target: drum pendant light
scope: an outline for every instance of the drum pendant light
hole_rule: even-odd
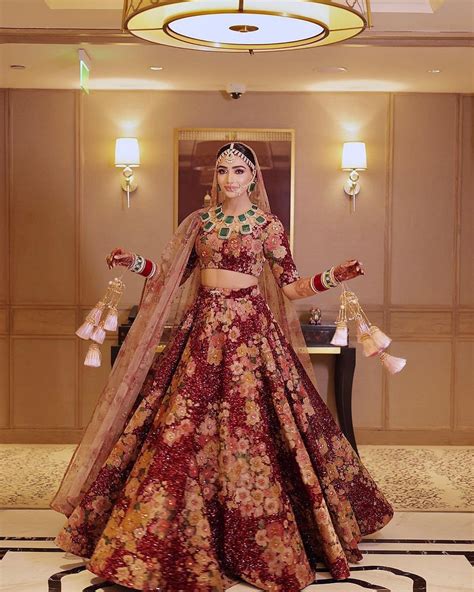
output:
[[[176,47],[208,51],[237,52],[283,51],[328,45],[349,39],[361,33],[370,23],[370,0],[125,0],[123,11],[123,29],[138,37],[154,43]]]

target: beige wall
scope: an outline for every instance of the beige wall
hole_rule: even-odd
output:
[[[86,97],[75,91],[0,90],[0,173],[2,192],[0,198],[0,278],[0,438],[4,441],[76,441],[91,412],[108,370],[108,350],[101,370],[93,370],[82,366],[86,347],[74,335],[74,330],[103,291],[109,275],[103,256],[117,245],[157,258],[173,229],[173,132],[176,127],[224,127],[293,128],[296,133],[296,176],[294,257],[302,275],[309,275],[352,256],[363,260],[367,276],[352,283],[372,322],[380,325],[395,339],[390,351],[408,358],[407,368],[397,376],[385,375],[376,361],[364,359],[359,352],[354,390],[354,412],[358,442],[463,443],[474,441],[473,377],[474,329],[473,217],[473,97],[450,94],[326,93],[254,93],[230,103],[218,93],[189,93],[129,91],[95,92]],[[119,188],[119,173],[113,166],[114,139],[125,134],[139,137],[143,163],[137,173],[139,185],[130,210],[125,209]],[[347,174],[339,170],[341,142],[360,139],[367,143],[369,170],[361,175],[362,188],[355,213],[351,213],[341,188]],[[315,303],[323,309],[326,321],[335,319],[338,291],[333,292],[294,302],[301,313]],[[334,359],[314,357],[321,394],[326,397]],[[129,274],[123,304],[123,314],[139,297],[143,279]]]

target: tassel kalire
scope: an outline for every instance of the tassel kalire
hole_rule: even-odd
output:
[[[406,359],[395,357],[383,351],[379,356],[383,366],[392,374],[394,374],[402,370],[406,364]]]
[[[94,342],[90,346],[83,365],[94,367],[100,367],[101,363],[101,352],[98,344],[103,344],[106,336],[106,331],[116,331],[118,326],[118,305],[125,287],[121,277],[115,278],[109,282],[105,296],[100,300],[97,303],[87,316],[84,322],[76,332],[77,336],[85,340],[90,340]]]
[[[336,330],[334,335],[330,343],[336,346],[348,346],[348,334],[347,317],[345,308],[345,304],[341,298],[341,302],[338,317],[336,321]]]
[[[92,367],[100,367],[101,363],[101,352],[98,343],[92,343],[89,347],[84,363],[84,365]]]
[[[342,293],[340,297],[341,302],[338,317],[336,321],[336,331],[331,343],[334,345],[347,345],[347,327],[348,321],[355,321],[356,325],[356,330],[357,342],[361,344],[364,357],[379,357],[384,367],[393,375],[403,369],[406,364],[406,359],[394,357],[385,352],[392,340],[376,326],[371,324],[367,316],[363,310],[355,293],[348,290],[342,282]]]

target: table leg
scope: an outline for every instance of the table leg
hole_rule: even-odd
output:
[[[354,347],[341,347],[341,353],[336,356],[335,367],[335,394],[337,413],[340,426],[343,433],[348,440],[355,451],[359,455],[355,439],[352,420],[352,389],[356,360],[356,351]]]

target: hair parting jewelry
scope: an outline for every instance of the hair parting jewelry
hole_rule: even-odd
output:
[[[228,149],[222,152],[217,159],[216,165],[219,165],[220,162],[224,160],[226,163],[230,164],[234,161],[235,157],[239,157],[250,167],[252,171],[256,170],[255,164],[244,154],[238,149],[234,147],[234,143],[231,143]]]

